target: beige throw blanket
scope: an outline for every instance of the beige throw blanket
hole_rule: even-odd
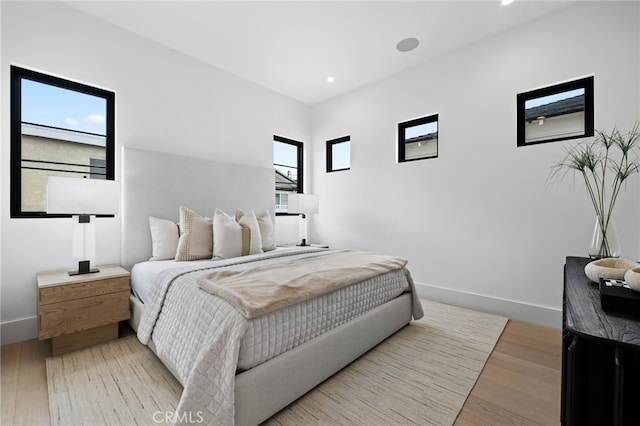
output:
[[[243,271],[223,270],[214,272],[198,280],[199,286],[206,291],[222,298],[235,305],[245,317],[250,319],[264,314],[362,281],[384,273],[403,268],[408,262],[404,259],[357,251],[340,251],[336,252],[325,252],[299,259],[268,266],[262,266]]]

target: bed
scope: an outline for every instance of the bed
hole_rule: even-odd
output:
[[[231,303],[209,293],[208,283],[216,282],[217,274],[243,274],[266,268],[287,270],[295,263],[310,262],[354,254],[314,248],[282,248],[235,258],[180,262],[172,260],[148,262],[152,251],[148,216],[177,220],[177,206],[186,205],[197,211],[212,212],[217,208],[232,212],[237,210],[274,212],[274,169],[224,163],[124,147],[123,152],[123,214],[122,263],[132,271],[131,323],[142,342],[148,345],[185,388],[178,412],[202,415],[206,422],[245,425],[256,425],[267,419],[383,340],[421,314],[419,301],[413,297],[411,277],[405,267],[394,268],[303,302],[296,302],[247,319]],[[355,299],[357,308],[346,308]],[[230,388],[231,398],[224,397]]]

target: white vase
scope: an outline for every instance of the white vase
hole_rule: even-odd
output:
[[[602,222],[599,216],[596,216],[589,252],[589,256],[594,259],[614,257],[620,257],[621,253],[621,247],[614,219],[610,217]]]

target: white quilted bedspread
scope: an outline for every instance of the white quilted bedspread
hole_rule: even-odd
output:
[[[319,249],[306,249],[260,256],[260,260],[249,262],[250,257],[218,261],[214,264],[186,262],[160,273],[149,294],[138,330],[138,339],[146,345],[152,340],[158,357],[172,370],[185,389],[177,408],[179,418],[202,418],[206,424],[234,425],[234,388],[236,371],[251,368],[303,343],[392,299],[412,287],[411,279],[406,269],[397,270],[286,308],[248,320],[229,303],[200,289],[196,282],[198,278],[216,268],[242,269],[289,260],[293,256],[310,256]]]

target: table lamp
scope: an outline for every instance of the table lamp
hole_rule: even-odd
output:
[[[111,215],[119,213],[120,187],[119,182],[110,180],[49,176],[47,184],[47,214],[72,214],[73,227],[72,234],[72,269],[68,275],[76,275],[99,272],[95,265],[96,250],[95,235],[95,215]]]
[[[319,198],[317,195],[296,193],[294,194],[289,194],[288,199],[288,212],[300,214],[299,229],[299,236],[301,239],[301,243],[297,246],[308,246],[307,239],[307,221],[306,214],[315,214],[319,212]]]

